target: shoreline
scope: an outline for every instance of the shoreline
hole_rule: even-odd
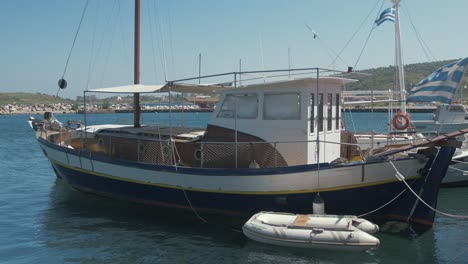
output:
[[[40,111],[22,111],[0,112],[0,116],[19,115],[44,115],[45,112],[51,112],[54,114],[84,114],[83,110],[74,111],[72,110],[58,110],[48,111],[42,110]],[[198,112],[205,113],[213,112],[215,108],[203,108],[199,109],[171,109],[171,111],[168,109],[142,109],[140,113],[170,113],[168,112],[177,113],[194,113]],[[88,114],[97,114],[131,113],[135,112],[131,109],[107,109],[105,110],[102,109],[98,110],[92,110],[85,113]],[[344,113],[347,112],[368,112],[366,113],[375,112],[388,112],[388,108],[376,108],[372,109],[368,108],[362,108],[344,109],[340,110]],[[432,113],[437,109],[433,108],[408,108],[407,110],[411,113]],[[393,109],[394,112],[398,111],[398,108]]]
[[[23,111],[19,110],[21,111],[1,112],[0,116],[23,115],[32,115],[30,116],[39,115],[44,115],[45,112],[51,112],[54,114],[84,114],[83,110],[74,111],[70,110],[65,111],[61,110],[45,111],[46,110],[36,111]],[[212,108],[208,109],[201,108],[203,109],[171,109],[171,111],[168,109],[142,109],[140,113],[170,113],[168,112],[177,113],[181,113],[188,112],[186,113],[205,112],[211,112],[215,111]],[[135,112],[131,109],[108,109],[104,110],[103,109],[99,110],[91,110],[86,112],[86,114],[98,114],[131,113]]]

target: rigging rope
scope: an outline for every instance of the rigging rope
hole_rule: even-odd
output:
[[[104,61],[103,70],[100,81],[99,86],[102,87],[103,85],[103,83],[104,77],[107,71],[107,67],[109,60],[110,54],[113,46],[114,40],[114,36],[116,31],[118,27],[118,23],[114,23],[113,25],[114,27],[111,32],[111,36],[109,46],[107,49],[107,53],[105,56]],[[119,19],[121,7],[119,1],[117,1],[117,5],[116,16],[115,20],[121,20]],[[111,15],[112,17],[112,12]]]
[[[426,56],[429,61],[432,61],[432,63],[437,60],[431,51],[419,32],[417,30],[413,22],[410,14],[405,2],[403,2],[404,7],[409,19],[411,25],[413,30],[415,33],[418,41]],[[432,56],[432,58],[429,57]],[[429,56],[428,54],[429,52]]]
[[[106,29],[110,26],[110,22],[116,6],[117,2],[117,0],[114,0],[111,10],[107,18],[106,25],[105,23],[104,30],[105,30],[102,34],[102,36],[99,42],[99,44],[96,53],[94,53],[94,56],[92,51],[91,58],[92,64],[91,68],[91,72],[94,72],[95,67],[96,69],[97,60],[99,56],[101,50],[103,46],[104,40],[107,32],[111,31]],[[89,82],[91,82],[91,78],[89,76]]]
[[[306,23],[305,25],[309,31],[313,34],[313,38],[318,40],[319,42],[322,46],[327,52],[327,55],[333,60],[333,55],[338,58],[339,58],[342,63],[347,66],[349,66],[335,51],[329,47],[325,43],[314,30],[312,30]]]
[[[443,212],[436,209],[431,206],[424,201],[408,184],[405,180],[404,176],[400,173],[391,160],[389,162],[392,166],[394,169],[396,173],[395,176],[396,177],[405,184],[410,191],[414,194],[416,198],[430,209],[438,213],[448,217],[463,219],[468,219],[468,215],[456,215]]]
[[[334,64],[336,60],[342,53],[347,47],[357,34],[360,31],[367,21],[376,8],[378,4],[378,0],[376,3],[376,4],[371,10],[367,16],[364,20],[359,26],[357,30],[356,30],[348,41],[340,51],[333,61],[329,64],[327,68],[329,68]]]
[[[154,32],[153,24],[152,11],[151,13],[150,8],[151,7],[147,8],[148,14],[148,21],[151,40],[152,59],[154,70],[155,83],[158,83],[157,76],[156,56],[156,52],[154,43],[154,39],[153,30]]]
[[[88,71],[86,85],[86,90],[87,88],[88,90],[91,77],[91,73],[92,65],[94,54],[94,49],[96,36],[97,26],[99,19],[99,15],[100,3],[98,0],[97,4],[96,13],[96,21],[92,24],[94,24],[93,34],[92,36],[91,53],[89,62],[88,67]]]
[[[356,69],[358,63],[367,45],[372,33],[376,27],[374,22],[373,24],[372,22],[372,26],[370,31],[367,37],[363,47],[354,66],[354,69]],[[382,8],[384,4],[384,0],[381,1],[381,6],[378,13],[376,17],[376,21],[381,12]]]
[[[74,38],[72,45],[67,58],[63,73],[61,79],[63,79],[66,73],[70,59],[72,52],[73,49],[76,42],[76,40],[80,30],[82,22],[86,13],[87,8],[89,3],[89,0],[87,0],[85,4],[81,18],[76,32]],[[56,99],[58,96],[58,94],[61,88],[59,88],[56,95]]]

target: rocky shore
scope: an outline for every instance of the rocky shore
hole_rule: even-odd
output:
[[[65,114],[72,113],[84,113],[84,108],[82,104],[79,108],[75,105],[75,107],[71,104],[64,103],[46,104],[25,105],[13,103],[14,104],[0,105],[0,115],[26,114],[31,115],[40,114],[44,114],[44,112],[61,113]],[[168,105],[142,105],[141,112],[168,112],[170,111],[175,112],[209,112],[213,111],[213,108],[201,108],[197,105],[185,104],[179,105],[172,105],[170,109]],[[102,106],[89,104],[86,108],[86,112],[90,114],[95,113],[130,113],[134,111],[131,106],[126,104],[121,104],[111,105],[104,110]],[[78,108],[78,110],[74,110]]]
[[[63,113],[74,113],[77,111],[73,110],[73,105],[69,104],[55,103],[57,104],[40,104],[28,105],[14,104],[0,105],[0,115],[24,114],[43,114],[44,112]]]

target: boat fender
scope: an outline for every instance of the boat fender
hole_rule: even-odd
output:
[[[392,120],[392,124],[395,129],[400,130],[404,130],[408,128],[410,123],[410,118],[408,113],[404,114],[403,114],[400,112],[398,112],[394,117]]]
[[[321,197],[319,193],[317,193],[314,199],[313,204],[313,212],[314,214],[323,215],[325,214],[325,206],[324,201]]]
[[[249,165],[249,168],[260,168],[259,164],[255,161],[257,160],[252,160]]]

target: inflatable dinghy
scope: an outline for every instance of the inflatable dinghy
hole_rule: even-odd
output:
[[[275,245],[292,247],[324,249],[349,250],[362,251],[372,248],[378,247],[380,240],[368,233],[376,233],[379,229],[378,226],[364,219],[353,216],[327,215],[298,215],[286,213],[266,212],[260,212],[251,217],[243,226],[243,233],[251,239],[260,242]]]

